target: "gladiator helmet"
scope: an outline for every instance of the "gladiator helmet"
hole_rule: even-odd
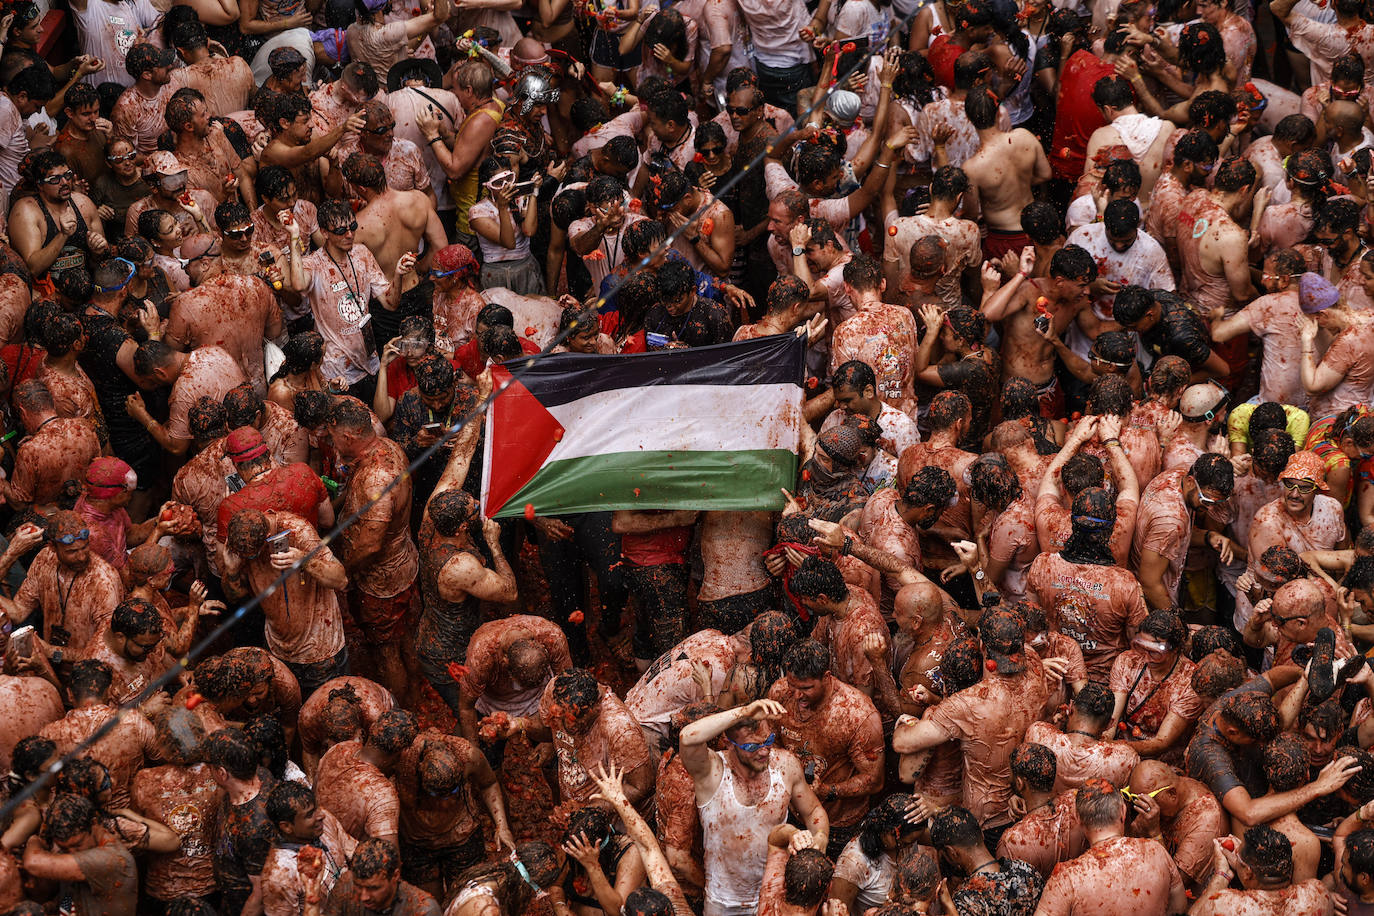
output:
[[[553,85],[552,75],[545,67],[533,66],[522,71],[517,78],[512,90],[512,99],[520,103],[519,113],[522,117],[528,115],[536,105],[549,105],[556,104],[560,97],[560,90]]]

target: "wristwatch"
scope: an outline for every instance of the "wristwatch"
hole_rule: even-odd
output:
[[[972,575],[975,580],[981,582],[986,578],[986,573],[981,567],[973,571]]]
[[[804,247],[794,245],[791,250],[794,257],[801,256],[803,255],[805,250]]]

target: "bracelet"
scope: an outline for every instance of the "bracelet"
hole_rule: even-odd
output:
[[[846,535],[841,546],[840,551],[840,556],[852,556],[853,538],[847,535]]]
[[[1120,440],[1117,438],[1110,438],[1103,441],[1103,444],[1105,447],[1120,446]]]
[[[893,83],[882,83],[880,88],[891,90],[893,87]]]
[[[426,144],[432,144],[442,139],[440,136],[435,136],[433,137],[426,138]]]
[[[891,167],[891,163],[878,162],[873,166],[876,168],[882,168],[886,169]]]

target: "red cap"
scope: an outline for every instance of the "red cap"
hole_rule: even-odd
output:
[[[268,452],[267,446],[260,432],[255,428],[247,426],[237,428],[230,432],[225,441],[225,453],[237,465],[243,464],[260,457]]]

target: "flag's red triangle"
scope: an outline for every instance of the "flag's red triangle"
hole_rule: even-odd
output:
[[[493,366],[493,383],[498,389],[509,380],[509,384],[493,402],[486,434],[490,444],[491,467],[487,470],[488,482],[486,513],[491,518],[536,475],[565,429],[535,396],[503,366]]]

